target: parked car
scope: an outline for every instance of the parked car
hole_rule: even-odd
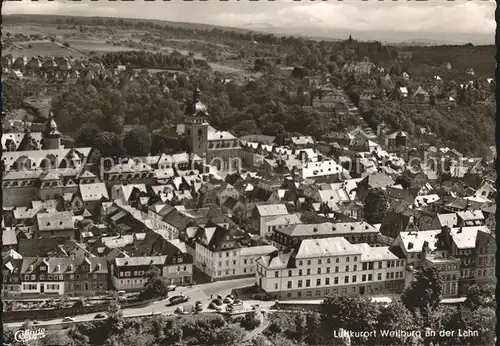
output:
[[[239,299],[236,299],[233,303],[233,305],[238,306],[239,306],[243,305],[243,301]]]
[[[223,303],[227,304],[231,304],[233,303],[233,299],[229,298],[231,297],[226,297],[223,302]]]
[[[74,322],[75,320],[74,318],[70,317],[66,317],[61,321],[64,322]]]
[[[167,291],[175,291],[177,287],[176,285],[168,285],[167,287]]]
[[[34,325],[40,324],[40,322],[36,320],[33,320],[31,323]]]
[[[223,300],[223,299],[222,295],[218,294],[217,294],[216,298],[222,300]]]
[[[212,301],[208,306],[208,309],[216,310],[217,309],[217,305]]]
[[[185,311],[183,307],[177,307],[174,312],[174,313],[179,314],[187,314],[189,313]]]
[[[178,296],[174,296],[169,299],[170,305],[175,305],[186,302],[189,300],[189,297],[184,295],[176,295]]]
[[[217,298],[217,299],[212,300],[212,302],[218,306],[222,305],[223,304],[222,299]]]
[[[94,319],[106,319],[107,317],[106,315],[102,313],[99,313],[95,315]]]

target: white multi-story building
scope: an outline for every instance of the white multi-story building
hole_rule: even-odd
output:
[[[389,292],[401,292],[404,287],[405,265],[405,260],[400,258],[390,251],[388,247],[372,247],[366,243],[360,244],[351,244],[345,238],[335,237],[337,238],[305,239],[296,247],[284,252],[277,252],[257,259],[257,267],[256,282],[258,286],[268,293],[281,299],[319,299],[331,293],[340,293],[381,294]]]
[[[256,260],[260,257],[268,254],[276,250],[272,245],[261,245],[252,241],[246,233],[238,229],[228,229],[219,225],[215,225],[212,227],[200,227],[196,235],[195,250],[195,266],[208,276],[212,281],[232,279],[242,277],[250,277],[255,275],[256,267]]]

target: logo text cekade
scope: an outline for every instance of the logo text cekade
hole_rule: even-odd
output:
[[[28,341],[35,340],[43,339],[46,335],[46,329],[44,328],[37,328],[39,329],[23,330],[18,330],[15,334],[14,336],[16,341],[20,342],[24,342]]]

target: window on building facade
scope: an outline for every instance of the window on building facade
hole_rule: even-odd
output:
[[[298,288],[301,288],[303,283],[303,281],[302,280],[298,280]]]
[[[306,287],[310,287],[310,283],[311,285],[310,280],[311,279],[307,279],[306,282]]]
[[[347,276],[345,276],[344,281],[344,283],[347,283],[345,284],[349,283],[349,277]]]
[[[292,270],[288,270],[288,276],[291,277],[292,275]]]

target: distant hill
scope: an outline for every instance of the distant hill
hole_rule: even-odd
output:
[[[437,32],[425,34],[429,37],[422,37],[422,34],[418,32],[382,31],[358,31],[354,28],[351,30],[337,30],[315,27],[313,24],[319,20],[313,17],[305,18],[312,24],[309,26],[290,28],[278,27],[271,24],[259,22],[252,22],[244,24],[240,27],[229,27],[198,23],[166,21],[162,20],[131,18],[103,17],[60,16],[56,15],[31,15],[17,14],[2,16],[3,24],[10,25],[15,24],[35,22],[42,23],[51,23],[58,19],[63,20],[70,18],[74,18],[81,22],[90,22],[94,19],[112,19],[117,20],[121,19],[126,22],[147,22],[160,25],[181,28],[199,30],[210,30],[215,29],[226,30],[245,33],[252,32],[267,33],[279,36],[293,36],[306,37],[316,40],[334,41],[346,39],[351,35],[356,39],[362,41],[379,41],[386,44],[407,46],[412,45],[420,46],[429,45],[462,45],[470,42],[476,45],[494,45],[494,32],[490,35],[478,34],[457,34]]]

